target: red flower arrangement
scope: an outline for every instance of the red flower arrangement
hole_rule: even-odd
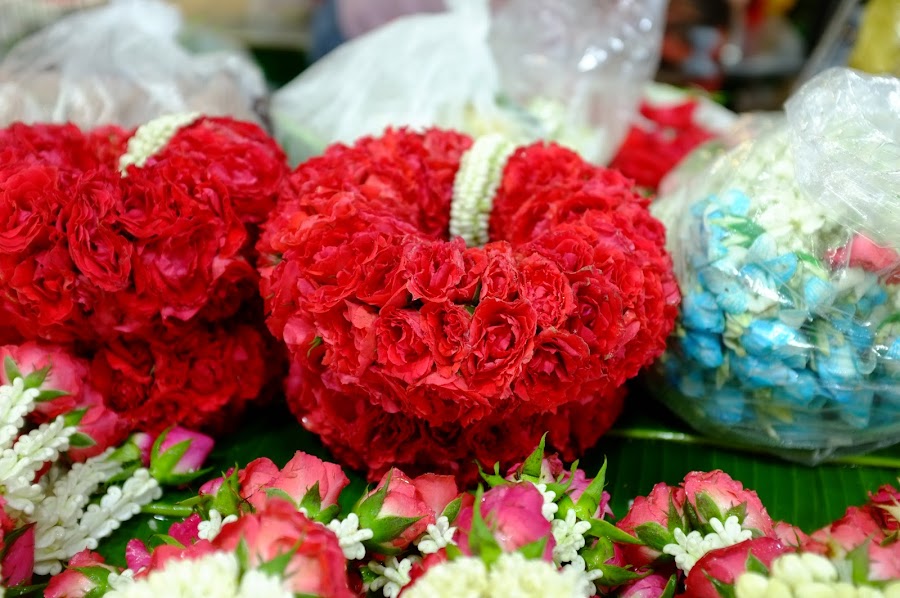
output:
[[[319,435],[339,460],[376,478],[394,464],[412,472],[432,470],[470,479],[475,473],[474,460],[486,463],[519,461],[548,429],[550,442],[568,459],[596,441],[618,415],[624,395],[622,384],[659,355],[673,326],[679,296],[660,223],[649,215],[648,204],[618,172],[592,166],[563,148],[538,144],[516,150],[503,169],[490,217],[490,242],[483,247],[467,247],[461,238],[448,239],[453,188],[461,158],[473,143],[469,136],[432,129],[424,134],[391,130],[382,137],[361,139],[352,147],[337,145],[299,167],[290,177],[259,241],[262,287],[270,331],[287,344],[292,368],[286,387],[289,405],[305,427]]]
[[[700,105],[695,99],[673,105],[657,106],[644,102],[640,108],[640,114],[645,120],[641,123],[633,125],[618,152],[611,162],[611,167],[619,170],[626,176],[633,179],[640,186],[655,190],[663,179],[688,153],[701,144],[715,137],[714,133],[695,122],[695,113]]]
[[[273,206],[288,167],[279,147],[258,126],[225,118],[197,118],[154,138],[153,122],[136,132],[111,126],[86,133],[71,125],[13,125],[0,133],[0,345],[29,341],[58,344],[91,361],[92,384],[106,400],[106,407],[124,420],[125,433],[138,429],[153,433],[177,423],[216,431],[249,400],[258,396],[271,371],[268,343],[260,330],[252,326],[258,283],[253,247],[258,233],[257,226]],[[136,149],[141,154],[139,166],[122,159]]]

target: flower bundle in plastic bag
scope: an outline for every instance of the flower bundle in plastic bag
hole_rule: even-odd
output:
[[[576,150],[589,161],[607,162],[624,136],[639,101],[644,83],[651,78],[659,57],[664,3],[660,0],[616,0],[599,7],[592,0],[508,0],[492,17],[487,0],[448,0],[449,12],[400,18],[335,50],[273,96],[272,117],[277,137],[295,163],[322,152],[333,141],[349,143],[364,135],[379,134],[388,126],[443,126],[476,135],[500,131],[520,145],[545,137]]]
[[[788,102],[786,119],[761,127],[759,135],[718,156],[705,171],[685,180],[658,203],[656,213],[668,226],[670,247],[683,296],[680,324],[659,366],[671,388],[662,392],[671,406],[699,430],[778,450],[780,454],[810,461],[896,442],[900,437],[900,257],[898,253],[900,133],[896,96],[900,91],[898,79],[863,76],[847,69],[834,69],[812,80]]]
[[[259,68],[245,55],[232,50],[193,54],[178,43],[183,23],[176,8],[155,0],[119,0],[104,6],[75,13],[25,39],[14,47],[0,64],[0,127],[16,122],[71,122],[83,127],[111,124],[133,127],[168,113],[199,111],[209,115],[225,115],[258,122],[257,104],[266,97],[265,81]]]

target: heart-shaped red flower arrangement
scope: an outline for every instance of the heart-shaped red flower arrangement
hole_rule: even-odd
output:
[[[587,164],[574,153],[556,146],[537,144],[516,150],[507,160],[489,164],[473,178],[493,201],[487,245],[467,247],[460,237],[449,239],[452,199],[461,186],[458,171],[474,140],[456,132],[433,130],[423,133],[390,131],[380,138],[364,138],[351,147],[337,145],[299,167],[290,177],[258,244],[269,329],[290,349],[291,373],[286,389],[289,405],[305,427],[319,435],[339,460],[377,476],[394,464],[407,471],[441,471],[471,479],[475,463],[513,462],[528,454],[546,430],[549,442],[568,459],[596,441],[620,412],[626,381],[661,353],[675,320],[679,296],[669,257],[664,250],[664,227],[648,214],[648,200],[633,192],[631,182],[617,172]],[[496,193],[484,182],[495,169]]]
[[[71,125],[16,125],[0,130],[0,345],[26,341],[57,345],[91,361],[91,384],[118,418],[120,433],[139,428],[153,433],[177,423],[207,429],[218,429],[234,412],[259,395],[267,375],[266,341],[245,310],[259,298],[253,245],[288,170],[285,157],[274,141],[255,125],[224,118],[198,118],[188,115],[167,117],[130,132],[113,126],[86,133]]]

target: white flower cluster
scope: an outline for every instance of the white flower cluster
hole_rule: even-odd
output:
[[[345,557],[349,560],[360,560],[364,558],[366,551],[363,543],[374,536],[373,530],[366,528],[360,528],[358,516],[354,513],[350,513],[343,521],[336,519],[332,520],[326,527],[336,535]]]
[[[199,523],[198,528],[198,538],[211,541],[217,537],[224,526],[238,520],[238,516],[233,514],[223,518],[218,510],[214,509],[210,509],[208,519]]]
[[[456,531],[456,527],[451,526],[447,517],[442,516],[437,519],[435,524],[429,524],[426,529],[426,533],[419,540],[417,546],[419,550],[422,554],[431,554],[435,553],[449,545],[454,544],[453,537]]]
[[[799,554],[789,553],[777,557],[772,563],[769,577],[753,572],[744,572],[738,579],[735,585],[735,598],[753,598],[760,596],[775,598],[800,598],[810,596],[826,598],[900,598],[900,582],[893,582],[882,590],[866,586],[856,586],[846,581],[839,581],[839,573],[837,567],[828,559],[818,554],[808,553]]]
[[[502,179],[503,172],[508,159],[515,150],[515,145],[499,134],[490,134],[476,139],[470,149],[463,155],[454,182],[450,213],[450,237],[461,236],[468,246],[480,246],[488,242],[488,230],[494,195]]]
[[[533,484],[539,491],[543,497],[544,501],[542,508],[542,514],[545,519],[552,522],[559,508],[555,501],[556,499],[556,492],[547,489],[547,484],[543,483]]]
[[[61,453],[69,448],[69,439],[76,431],[76,427],[66,426],[63,415],[23,435],[17,436],[25,424],[25,418],[35,407],[35,401],[41,391],[36,388],[26,389],[23,378],[18,377],[9,384],[0,386],[0,484],[8,513],[20,524],[35,523],[35,572],[39,574],[55,574],[61,571],[63,562],[85,548],[96,549],[98,540],[107,536],[123,522],[138,513],[141,506],[159,497],[161,489],[146,469],[139,469],[120,486],[111,486],[97,502],[88,504],[95,492],[112,477],[121,472],[121,465],[110,458],[112,450],[66,469],[56,463]],[[35,482],[35,474],[48,463],[54,463],[49,471]]]
[[[111,577],[113,590],[104,595],[108,598],[191,598],[202,596],[221,598],[292,598],[293,593],[284,588],[282,579],[254,570],[248,571],[241,576],[239,562],[234,553],[215,552],[193,560],[173,560],[167,563],[164,568],[151,572],[144,578],[137,580],[127,576]]]
[[[538,596],[550,598],[583,598],[587,595],[583,579],[577,572],[570,570],[560,570],[551,563],[537,560],[529,560],[519,553],[504,553],[489,569],[481,559],[473,557],[464,557],[432,567],[410,587],[404,591],[404,598],[509,598],[527,596]]]
[[[119,168],[124,176],[129,166],[134,165],[138,167],[143,167],[147,160],[165,146],[172,137],[176,134],[179,129],[192,123],[200,117],[200,113],[176,113],[162,116],[142,125],[128,141],[126,153],[120,157]]]
[[[698,531],[693,531],[686,535],[681,529],[676,528],[673,533],[676,543],[664,545],[663,552],[675,557],[676,566],[688,574],[698,560],[710,551],[734,545],[752,538],[752,532],[742,528],[736,516],[729,516],[724,523],[716,518],[711,518],[709,522],[714,531],[704,536]]]
[[[556,543],[553,549],[553,559],[559,565],[570,563],[584,572],[585,568],[584,560],[578,553],[585,545],[584,534],[592,527],[589,521],[579,521],[574,509],[570,509],[567,513],[565,519],[555,519],[551,522],[553,535]]]
[[[415,557],[405,558],[399,561],[396,557],[391,557],[383,564],[372,560],[368,565],[368,569],[378,575],[373,581],[366,583],[365,587],[366,591],[376,591],[380,589],[386,598],[397,598],[401,590],[411,582],[410,572],[413,565],[416,561]]]

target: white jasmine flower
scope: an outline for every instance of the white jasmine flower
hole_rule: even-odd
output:
[[[232,522],[237,521],[238,517],[233,514],[223,518],[220,512],[212,508],[209,512],[209,519],[205,521],[201,521],[198,526],[198,538],[211,541],[218,536],[224,526]]]
[[[583,559],[579,558],[578,551],[586,545],[584,535],[591,527],[590,522],[578,520],[574,509],[569,509],[565,519],[553,519],[551,523],[552,531],[556,544],[553,550],[554,561],[559,565],[566,563],[573,563],[578,559],[581,563],[580,571],[584,571]]]
[[[488,242],[488,225],[493,203],[494,195],[501,181],[506,162],[515,150],[515,145],[499,134],[490,134],[476,139],[468,151],[463,155],[454,182],[450,213],[450,237],[461,236],[468,246],[480,246]]]
[[[593,583],[590,589],[586,587],[583,574],[570,570],[559,570],[553,564],[539,560],[528,560],[520,552],[502,554],[489,570],[480,559],[473,557],[464,557],[432,567],[404,593],[404,597],[415,598],[508,598],[530,596],[569,598],[584,598],[594,594]]]
[[[338,539],[344,555],[349,560],[362,560],[365,556],[365,548],[363,543],[374,536],[373,530],[366,528],[360,528],[358,516],[354,513],[350,513],[343,521],[336,519],[332,520],[326,527],[334,533]]]
[[[134,165],[142,168],[148,159],[162,149],[177,132],[181,128],[190,124],[200,117],[200,113],[181,113],[161,116],[139,127],[133,136],[129,139],[126,153],[120,157],[119,168],[124,175],[129,165]]]
[[[245,573],[241,579],[236,598],[293,598],[294,594],[284,588],[283,580],[275,576],[263,573],[257,570],[250,570]]]
[[[419,550],[423,554],[429,554],[436,553],[441,549],[453,543],[453,538],[456,528],[451,526],[447,517],[442,516],[437,519],[436,524],[429,524],[426,529],[426,533],[419,541],[417,545]]]
[[[544,504],[542,508],[542,515],[549,521],[553,521],[555,515],[558,510],[558,505],[554,502],[556,498],[556,493],[547,489],[547,484],[541,483],[533,484],[541,493],[544,499]]]
[[[375,561],[371,561],[368,565],[369,570],[375,573],[379,576],[373,581],[366,584],[366,591],[376,591],[381,589],[383,594],[386,598],[397,598],[400,592],[411,580],[410,573],[414,560],[412,557],[398,561],[396,557],[390,557],[384,565]]]
[[[691,569],[699,559],[712,550],[734,545],[752,538],[752,532],[742,528],[736,516],[732,516],[727,518],[724,524],[716,518],[711,518],[709,522],[714,531],[704,536],[698,531],[693,531],[686,535],[681,529],[676,528],[673,533],[676,543],[664,545],[663,553],[674,555],[676,564],[684,573],[689,573]]]

